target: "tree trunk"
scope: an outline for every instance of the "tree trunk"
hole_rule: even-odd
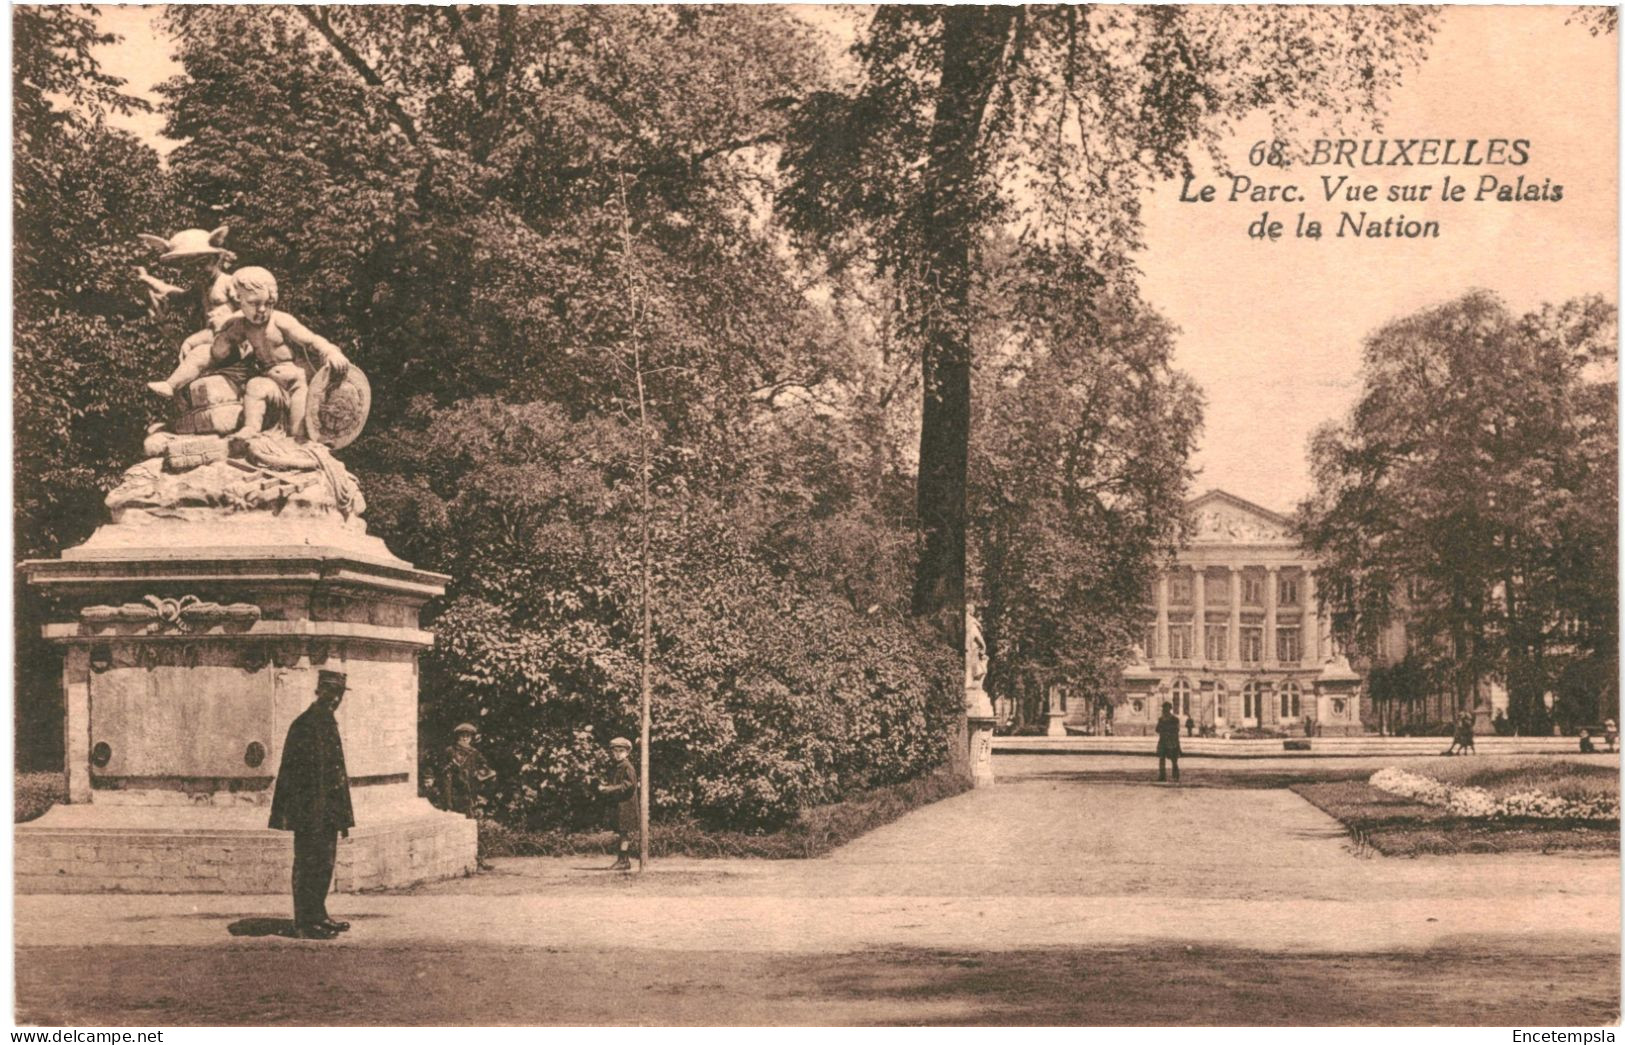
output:
[[[960,6],[939,9],[943,23],[941,73],[924,182],[923,247],[914,290],[922,344],[923,401],[917,503],[921,543],[911,608],[916,615],[937,618],[951,635],[964,606],[966,559],[966,481],[971,408],[971,358],[969,301],[974,240],[978,227],[978,152],[983,120],[1013,17],[1013,8]]]

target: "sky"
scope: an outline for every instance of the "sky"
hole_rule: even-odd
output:
[[[1569,23],[1570,7],[1446,7],[1426,60],[1393,94],[1379,138],[1528,139],[1529,164],[1498,171],[1563,185],[1562,202],[1423,203],[1369,208],[1440,223],[1438,239],[1337,239],[1334,228],[1343,206],[1181,202],[1179,182],[1158,185],[1145,199],[1145,250],[1140,259],[1146,298],[1181,329],[1174,364],[1197,380],[1206,397],[1205,428],[1194,464],[1199,471],[1193,493],[1216,487],[1276,510],[1288,511],[1311,490],[1306,446],[1315,427],[1342,416],[1358,398],[1361,340],[1386,322],[1481,286],[1497,292],[1515,311],[1594,292],[1618,298],[1618,40]],[[142,93],[179,70],[152,24],[156,8],[102,7],[104,24],[127,39],[99,55],[106,68]],[[1484,168],[1390,167],[1336,171],[1378,185],[1437,182],[1447,173],[1465,172],[1473,189]],[[1291,236],[1291,220],[1299,210],[1318,211],[1332,228],[1319,242]],[[1250,241],[1245,229],[1265,208],[1289,223],[1282,240]],[[1248,173],[1247,151],[1265,132],[1246,126],[1223,151],[1234,169]],[[125,124],[164,151],[173,146],[160,138],[163,117],[153,114]],[[1273,176],[1317,193],[1321,169],[1296,168]],[[1229,183],[1211,178],[1223,195]]]

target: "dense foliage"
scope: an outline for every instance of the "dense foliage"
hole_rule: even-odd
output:
[[[1317,491],[1301,508],[1305,542],[1318,555],[1339,634],[1369,655],[1387,624],[1402,615],[1412,640],[1403,681],[1413,694],[1420,674],[1431,687],[1453,694],[1456,708],[1480,707],[1491,679],[1508,687],[1512,725],[1523,731],[1548,731],[1544,694],[1555,693],[1557,714],[1572,724],[1592,724],[1617,713],[1617,308],[1597,298],[1580,299],[1516,317],[1494,294],[1477,291],[1396,321],[1366,339],[1362,396],[1348,418],[1318,431],[1311,450]]]
[[[652,799],[655,815],[770,828],[808,805],[917,776],[943,761],[956,675],[950,659],[916,632],[892,580],[908,570],[906,475],[870,435],[883,421],[871,391],[880,375],[842,330],[840,309],[816,304],[762,212],[764,169],[750,140],[775,120],[775,100],[815,86],[802,24],[775,10],[531,8],[189,8],[171,14],[186,74],[165,86],[176,195],[190,213],[231,214],[234,241],[282,276],[288,309],[345,346],[380,392],[367,435],[346,455],[368,491],[370,523],[399,554],[454,578],[427,621],[439,640],[424,662],[422,738],[431,756],[459,720],[473,720],[499,776],[494,801],[504,816],[539,826],[581,826],[598,814],[593,788],[611,735],[636,736],[639,662],[638,433],[630,346],[635,308],[650,406],[654,621]]]

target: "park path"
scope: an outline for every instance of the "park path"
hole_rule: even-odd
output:
[[[1000,784],[937,803],[869,834],[823,859],[802,861],[660,859],[641,877],[605,873],[600,858],[498,859],[495,873],[395,893],[335,897],[329,907],[356,929],[329,947],[360,948],[431,944],[574,948],[634,946],[655,951],[706,950],[813,954],[896,947],[995,950],[1077,946],[1210,945],[1321,953],[1469,946],[1503,952],[1618,953],[1619,863],[1615,856],[1482,856],[1393,860],[1355,854],[1337,823],[1289,791],[1202,787],[1193,773],[1186,787],[1076,779],[1058,758],[1002,758]],[[15,909],[17,945],[314,946],[277,939],[245,941],[229,932],[247,920],[284,916],[285,898],[190,896],[18,896]]]

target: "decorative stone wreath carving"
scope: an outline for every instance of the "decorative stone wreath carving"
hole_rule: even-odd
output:
[[[195,631],[219,625],[250,626],[260,619],[262,612],[259,606],[247,603],[223,604],[205,601],[193,595],[183,595],[175,599],[147,594],[140,603],[88,606],[80,611],[80,620],[87,624],[144,623],[152,630],[166,630]]]

